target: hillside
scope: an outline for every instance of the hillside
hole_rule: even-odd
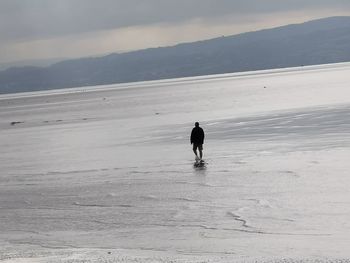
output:
[[[29,67],[11,68],[0,72],[0,93],[6,93],[53,89],[93,85],[119,83],[172,78],[245,71],[288,67],[350,61],[350,17],[332,17],[303,23],[225,37],[191,43],[180,44],[175,46],[149,49],[120,54],[112,54],[107,56],[94,58],[85,58],[60,62],[48,67]]]

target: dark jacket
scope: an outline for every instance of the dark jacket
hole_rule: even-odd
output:
[[[203,129],[200,127],[197,127],[193,128],[191,135],[191,144],[203,144],[204,142],[204,137],[205,137]]]

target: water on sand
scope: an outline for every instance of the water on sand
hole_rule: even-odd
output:
[[[85,88],[77,91],[5,96],[0,99],[0,212],[0,259],[16,262],[77,262],[84,259],[93,262],[223,262],[293,258],[314,260],[349,258],[350,226],[349,164],[350,130],[350,65],[344,64],[278,72],[266,72],[244,76],[230,76],[135,85],[131,87]],[[199,121],[206,132],[204,159],[211,164],[203,169],[194,169],[189,136],[194,121]]]

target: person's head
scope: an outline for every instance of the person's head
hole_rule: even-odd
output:
[[[199,127],[199,122],[195,122],[195,127]]]

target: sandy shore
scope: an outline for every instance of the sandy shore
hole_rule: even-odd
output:
[[[93,89],[14,96],[0,97],[0,261],[5,262],[341,262],[348,262],[350,237],[349,157],[350,153],[350,65],[339,65],[278,72],[273,71],[243,76],[229,76],[187,81],[162,82],[128,87]],[[193,167],[194,158],[188,138],[194,122],[199,121],[207,134],[204,150],[207,167],[199,170]]]

